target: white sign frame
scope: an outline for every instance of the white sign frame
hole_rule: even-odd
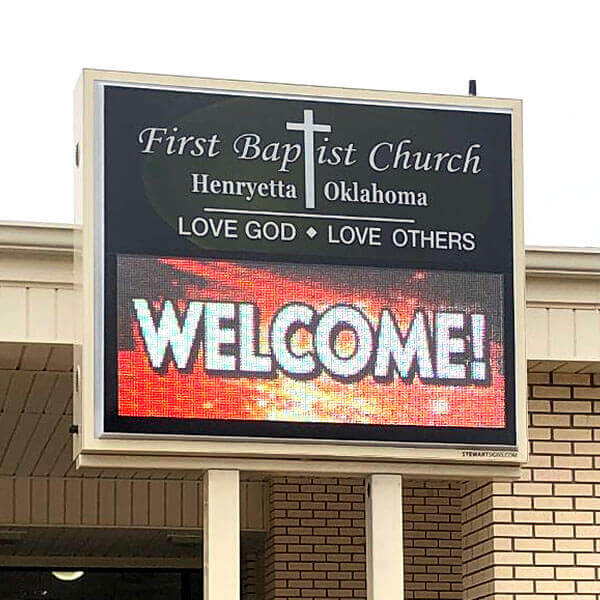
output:
[[[524,310],[524,261],[522,146],[522,104],[520,100],[407,93],[263,83],[91,70],[84,70],[76,88],[75,140],[79,162],[75,169],[76,197],[75,282],[80,293],[82,310],[75,316],[78,323],[74,367],[74,422],[80,430],[74,438],[74,453],[78,466],[152,468],[230,468],[262,471],[315,472],[428,474],[442,476],[515,476],[517,466],[527,460],[527,401]],[[148,87],[164,87],[188,90],[196,88],[227,93],[291,97],[344,102],[446,108],[510,113],[512,123],[514,318],[515,344],[515,407],[517,443],[515,447],[475,447],[471,445],[395,444],[380,442],[350,442],[346,441],[210,438],[196,436],[148,434],[103,434],[102,351],[97,341],[102,330],[102,274],[98,257],[102,256],[99,202],[103,179],[97,158],[102,149],[97,89],[104,83]]]

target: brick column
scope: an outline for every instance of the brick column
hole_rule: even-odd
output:
[[[265,549],[265,600],[286,600],[296,598],[316,599],[321,598],[366,598],[364,492],[364,480],[358,479],[276,477],[270,481],[270,526]]]
[[[461,514],[461,484],[457,482],[412,480],[405,480],[403,487],[404,491],[405,589],[406,600],[416,599],[441,600],[460,600],[462,596]]]

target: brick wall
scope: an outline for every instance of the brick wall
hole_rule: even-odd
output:
[[[598,375],[557,373],[531,373],[529,380],[529,415],[531,456],[520,481],[512,483],[469,483],[465,485],[463,500],[463,557],[465,600],[600,600],[600,462],[600,379]]]
[[[461,486],[460,482],[420,481],[405,480],[403,485],[405,556],[405,589],[406,599],[420,599],[449,600],[462,598],[461,508]]]
[[[363,479],[287,478],[272,478],[270,485],[270,526],[265,548],[265,600],[287,600],[293,598],[366,598],[364,484]],[[407,599],[461,599],[461,488],[460,483],[413,481],[404,481],[405,571]]]
[[[265,600],[286,600],[294,598],[366,598],[365,552],[364,481],[360,479],[317,478],[278,478],[270,480],[270,527],[265,547]]]
[[[261,577],[259,560],[260,562],[259,552],[255,550],[242,551],[240,571],[241,598],[244,600],[260,600],[261,596],[261,591],[260,581]]]

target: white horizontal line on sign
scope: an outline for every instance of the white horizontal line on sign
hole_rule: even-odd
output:
[[[323,219],[351,220],[389,222],[415,224],[415,219],[403,219],[379,217],[371,217],[321,214],[299,213],[268,211],[245,210],[233,209],[224,209],[205,207],[203,212],[218,213],[245,214],[263,216],[272,216],[295,217]]]

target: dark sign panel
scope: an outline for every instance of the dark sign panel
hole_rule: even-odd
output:
[[[515,289],[513,189],[513,116],[509,109],[397,103],[102,83],[95,87],[97,110],[97,213],[100,219],[98,270],[102,301],[103,433],[189,434],[233,438],[285,438],[515,447],[517,443],[515,363]]]

